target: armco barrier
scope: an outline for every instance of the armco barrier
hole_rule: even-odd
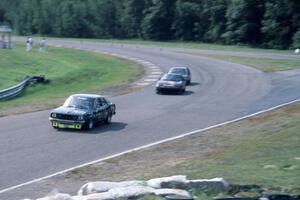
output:
[[[4,100],[12,98],[18,95],[23,92],[23,91],[30,81],[31,81],[32,77],[26,77],[25,79],[15,86],[0,91],[0,100]]]

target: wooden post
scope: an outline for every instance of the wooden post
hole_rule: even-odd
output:
[[[5,37],[3,32],[1,35],[1,48],[5,48]]]

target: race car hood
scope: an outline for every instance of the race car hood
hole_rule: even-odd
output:
[[[157,82],[160,84],[167,84],[174,85],[172,84],[177,84],[180,82],[173,81],[169,81],[161,80]]]
[[[62,107],[59,107],[53,110],[52,113],[62,114],[75,115],[84,115],[90,113],[89,110],[75,108],[73,107],[68,108],[70,107],[66,107],[60,106]]]

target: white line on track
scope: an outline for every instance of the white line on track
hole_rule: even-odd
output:
[[[4,189],[0,191],[0,194],[28,185],[47,179],[67,172],[83,167],[113,158],[129,153],[144,149],[160,144],[185,137],[196,133],[202,132],[219,127],[230,124],[249,118],[268,112],[288,105],[295,103],[300,101],[300,99],[297,99],[292,101],[275,106],[264,110],[235,119],[218,124],[201,129],[186,133],[182,134],[178,136],[162,140],[149,144],[125,151],[109,156],[96,160],[73,167],[59,172],[54,173],[50,175],[35,179],[21,184]]]
[[[150,70],[155,71],[155,70],[158,71],[158,70],[161,71],[159,67],[155,66],[157,67],[150,67]]]
[[[142,60],[143,61],[139,61],[143,64],[148,65],[152,65],[152,63],[148,61]]]
[[[130,57],[127,58],[130,60],[134,60],[136,58]]]
[[[136,83],[136,85],[141,86],[146,86],[152,84],[148,82],[139,82],[141,83]]]
[[[155,72],[160,72],[162,71],[158,68],[154,68],[156,69],[150,69],[150,71]]]
[[[151,74],[162,74],[162,72],[160,71],[152,71]]]
[[[151,64],[147,64],[147,66],[152,67],[156,67],[158,66],[152,63]]]
[[[153,66],[157,66],[157,65],[151,62],[149,62],[148,66],[151,66],[149,67]]]
[[[156,79],[145,79],[142,81],[149,82],[153,82],[158,80]]]
[[[145,61],[144,60],[137,58],[135,58],[136,61],[141,63]]]
[[[111,56],[114,56],[119,57],[121,55],[118,55],[120,54],[110,53]]]
[[[145,77],[148,78],[158,78],[156,79],[160,78],[160,75],[149,75]]]

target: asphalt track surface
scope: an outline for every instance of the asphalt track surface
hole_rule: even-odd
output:
[[[172,66],[189,66],[192,73],[192,83],[183,95],[175,95],[171,94],[161,95],[155,94],[155,83],[144,87],[137,91],[129,94],[108,98],[117,105],[117,113],[111,125],[102,125],[95,127],[92,131],[54,130],[48,120],[50,110],[5,117],[0,118],[0,191],[10,187],[30,181],[62,170],[137,147],[196,130],[237,118],[265,109],[300,98],[300,71],[296,70],[284,72],[265,73],[249,67],[228,62],[188,54],[183,52],[203,52],[203,50],[182,49],[174,48],[163,48],[155,46],[104,44],[87,42],[67,41],[55,41],[50,44],[68,47],[79,48],[90,51],[102,51],[116,53],[149,61],[160,67],[164,73]],[[254,57],[265,57],[278,58],[277,54],[268,54],[250,53]],[[16,199],[11,194],[1,193],[0,199]],[[284,59],[295,59],[300,61],[299,56],[285,55]],[[230,52],[231,56],[243,54],[238,52]],[[223,51],[215,51],[220,55]]]

